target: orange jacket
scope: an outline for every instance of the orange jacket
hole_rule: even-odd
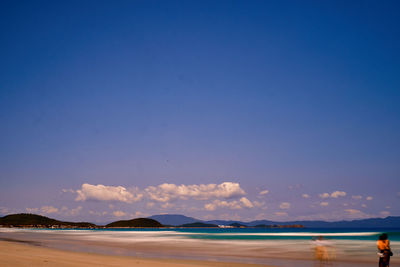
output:
[[[381,250],[390,249],[389,240],[378,240],[377,243],[378,250]]]

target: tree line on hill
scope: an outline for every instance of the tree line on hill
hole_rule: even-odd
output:
[[[92,223],[86,222],[66,222],[53,219],[41,215],[31,214],[12,214],[0,218],[0,226],[5,227],[21,227],[44,228],[74,228],[87,228],[91,229],[98,228],[133,227],[144,227],[149,228],[164,227],[162,224],[155,220],[147,218],[140,218],[129,220],[125,220],[113,222],[104,226],[100,226]]]
[[[61,221],[40,215],[32,214],[12,214],[0,218],[0,226],[3,227],[48,228],[67,229],[86,228],[90,229],[101,228],[160,228],[164,227],[197,228],[216,228],[221,227],[215,224],[200,222],[195,222],[183,224],[177,226],[169,225],[164,225],[154,219],[148,218],[139,218],[128,220],[121,220],[110,223],[104,226],[100,226],[89,222],[69,222]],[[225,227],[240,228],[246,227],[244,225],[236,224],[232,224]],[[261,228],[270,227],[279,227],[277,226],[272,226],[260,225]]]
[[[317,221],[274,222],[265,220],[259,221],[247,222],[214,220],[216,221],[203,221],[181,215],[157,215],[146,218],[138,218],[130,220],[123,220],[117,221],[104,225],[98,225],[87,222],[65,222],[39,215],[22,213],[9,215],[0,218],[0,227],[18,227],[41,228],[102,228],[159,228],[163,227],[194,228],[216,228],[220,227],[225,228],[301,228],[305,227],[310,228],[350,228],[354,227],[359,228],[396,227],[400,227],[400,216],[392,216],[385,218],[375,218],[359,220],[331,222]]]

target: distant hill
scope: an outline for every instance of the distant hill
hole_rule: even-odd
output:
[[[126,220],[122,220],[114,222],[111,223],[106,225],[106,227],[111,227],[115,228],[122,227],[128,227],[137,228],[135,227],[142,228],[140,227],[147,228],[153,228],[164,227],[161,223],[153,219],[145,218],[136,218],[138,219]]]
[[[377,228],[381,227],[388,228],[400,228],[400,216],[388,216],[390,217],[382,218],[360,219],[359,220],[345,221],[328,222],[322,221],[305,221],[291,222],[291,224],[301,224],[306,227],[313,228],[354,228],[352,227],[361,228]]]
[[[325,222],[327,221],[301,221],[277,222],[266,220],[260,220],[248,222],[219,220],[205,221],[200,220],[182,215],[155,215],[148,218],[139,218],[130,220],[118,221],[107,224],[105,227],[149,227],[153,228],[163,227],[167,225],[185,227],[216,227],[219,225],[239,227],[243,226],[250,227],[274,228],[293,227],[322,228],[400,228],[400,216],[391,216],[384,218],[376,218],[347,221]],[[9,227],[27,227],[50,228],[100,228],[103,226],[98,226],[92,223],[84,222],[66,222],[53,219],[44,216],[32,214],[23,214],[14,214],[0,217],[0,226]]]
[[[228,226],[239,228],[242,227],[248,227],[246,225],[239,223],[233,223]]]
[[[193,218],[182,215],[172,214],[166,214],[162,215],[156,215],[148,217],[149,218],[157,221],[164,225],[177,226],[183,225],[184,224],[195,223],[201,221]]]
[[[77,228],[92,228],[97,227],[96,225],[91,223],[85,222],[68,222],[60,221],[43,216],[34,214],[14,214],[8,215],[0,218],[0,225],[4,226],[25,227],[43,227],[50,228],[48,227]]]
[[[190,223],[181,225],[178,227],[198,228],[218,228],[218,225],[205,223],[200,222],[196,222],[194,223]]]
[[[157,218],[162,224],[177,226],[190,223],[200,222],[208,224],[231,226],[264,227],[294,227],[303,226],[309,228],[380,228],[378,227],[387,228],[400,228],[400,216],[391,216],[384,218],[379,218],[363,219],[347,221],[325,222],[327,221],[295,221],[281,222],[266,220],[259,220],[248,222],[244,222],[232,220],[215,220],[205,221],[181,215],[154,215],[149,218]]]
[[[244,222],[240,221],[232,220],[211,220],[209,221],[205,221],[208,223],[220,225],[230,226],[235,224],[236,226],[236,224],[245,226],[249,226],[249,223]]]

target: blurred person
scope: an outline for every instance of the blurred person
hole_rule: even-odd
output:
[[[334,250],[331,244],[331,243],[326,240],[325,240],[323,236],[319,236],[316,238],[314,238],[314,248],[316,263],[315,261],[315,266],[319,266],[320,267],[325,266],[331,263],[331,261],[334,257]]]
[[[393,254],[390,248],[390,243],[388,239],[388,235],[385,233],[384,233],[379,236],[377,243],[377,244],[379,260],[379,267],[389,267],[390,258]]]

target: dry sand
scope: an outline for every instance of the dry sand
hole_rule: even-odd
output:
[[[0,266],[20,267],[25,266],[55,266],[59,267],[68,266],[74,266],[78,267],[82,266],[130,266],[153,267],[198,267],[202,266],[217,267],[253,267],[268,266],[266,265],[261,265],[238,263],[215,262],[207,261],[184,260],[166,259],[152,259],[122,256],[113,256],[90,253],[75,252],[59,250],[28,244],[5,241],[0,241]]]

